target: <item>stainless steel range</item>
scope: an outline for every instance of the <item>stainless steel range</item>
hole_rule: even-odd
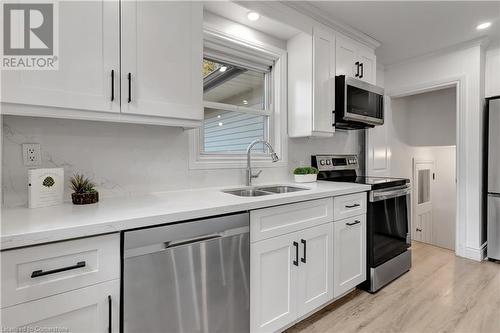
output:
[[[311,165],[319,169],[318,180],[359,183],[372,186],[368,194],[367,217],[367,266],[368,278],[360,287],[371,292],[375,292],[409,270],[411,266],[410,207],[410,197],[411,189],[409,184],[409,179],[362,176],[358,175],[359,170],[358,159],[356,155],[312,155]]]

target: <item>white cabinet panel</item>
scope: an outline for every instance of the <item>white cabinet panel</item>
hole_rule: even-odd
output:
[[[79,288],[100,282],[120,278],[120,238],[119,233],[67,241],[12,250],[2,252],[1,271],[1,305],[4,307],[55,294]]]
[[[340,196],[334,197],[334,221],[366,213],[367,209],[367,192],[358,193]]]
[[[203,8],[201,3],[186,1],[123,1],[122,6],[122,85],[122,113],[197,120],[203,120],[202,93],[202,60],[203,56],[202,27]]]
[[[118,0],[102,1],[83,1],[59,2],[59,70],[9,71],[2,71],[2,102],[37,105],[64,108],[69,108],[99,111],[120,112],[119,81],[120,62],[119,55],[119,4]],[[114,71],[114,100],[112,100],[111,81],[111,71]]]
[[[334,256],[333,260],[334,266],[334,297],[338,297],[366,280],[366,215],[360,215],[355,217],[350,218],[334,222]]]
[[[336,75],[345,75],[376,85],[376,58],[374,51],[355,41],[345,36],[337,34],[336,41]]]
[[[69,332],[94,333],[108,333],[110,323],[112,332],[119,332],[119,305],[120,285],[119,280],[111,281],[76,290],[5,308],[1,310],[2,328],[20,328],[19,332],[36,332],[44,328],[56,328],[65,329]]]
[[[313,69],[314,73],[313,78],[314,82],[313,96],[313,132],[321,132],[325,134],[333,133],[335,128],[333,125],[334,121],[333,112],[335,108],[335,61],[334,38],[333,32],[315,27],[313,37]]]
[[[250,211],[250,234],[251,242],[253,242],[300,230],[309,227],[333,221],[333,202],[332,198],[314,200],[254,210]]]
[[[296,319],[297,313],[296,293],[297,291],[297,271],[298,267],[292,263],[296,258],[296,246],[292,243],[296,242],[297,233],[292,233],[251,244],[251,261],[250,306],[251,310],[250,323],[250,332],[272,332],[277,330]]]
[[[329,223],[304,230],[297,233],[300,240],[299,244],[301,248],[300,253],[298,288],[298,315],[299,317],[304,315],[333,299],[333,223]]]
[[[376,57],[370,49],[370,51],[360,48],[358,51],[358,60],[361,64],[360,75],[360,79],[371,84],[376,85]]]
[[[336,42],[336,75],[344,75],[352,77],[356,76],[356,68],[355,64],[357,57],[356,44],[352,41],[348,39],[341,36],[337,35]]]

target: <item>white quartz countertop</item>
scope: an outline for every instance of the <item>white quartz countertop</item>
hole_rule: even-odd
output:
[[[186,220],[255,209],[296,202],[366,191],[370,190],[370,186],[351,183],[319,181],[315,183],[301,184],[282,184],[307,188],[311,190],[280,194],[275,194],[258,197],[241,197],[221,192],[221,188],[207,188],[164,192],[138,196],[104,198],[97,204],[78,206],[68,203],[58,206],[32,209],[24,208],[6,208],[2,209],[0,245],[1,250],[18,247],[95,235]],[[226,189],[238,187],[223,187]]]

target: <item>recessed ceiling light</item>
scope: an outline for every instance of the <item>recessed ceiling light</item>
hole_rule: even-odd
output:
[[[256,12],[252,11],[250,11],[249,13],[248,11],[247,18],[251,21],[256,21],[260,18],[260,14]]]
[[[248,101],[246,100],[244,100],[242,101],[244,105],[248,105]]]
[[[218,126],[223,126],[223,124],[224,123],[220,122],[219,121]]]
[[[491,26],[491,22],[487,22],[479,24],[476,28],[478,30],[482,30],[487,28]]]
[[[227,70],[227,66],[221,66],[219,69],[220,72],[225,72]]]

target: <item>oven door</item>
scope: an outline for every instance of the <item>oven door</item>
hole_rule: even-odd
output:
[[[393,258],[407,250],[411,246],[410,223],[410,195],[411,189],[409,185],[395,187],[372,191],[369,193],[368,216],[367,230],[368,248],[368,263],[370,267],[375,267]]]
[[[344,120],[359,122],[371,125],[382,125],[384,121],[383,96],[384,92],[382,88],[372,85],[362,81],[351,78],[346,78],[345,91],[345,101]]]

